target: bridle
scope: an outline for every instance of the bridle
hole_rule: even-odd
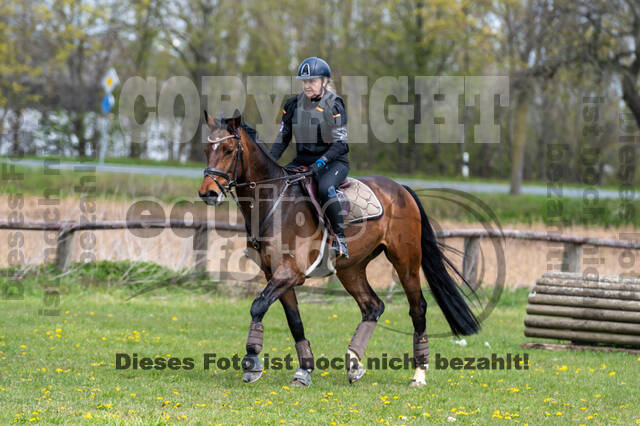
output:
[[[204,177],[209,177],[214,181],[220,190],[220,194],[226,196],[229,192],[237,203],[237,197],[232,189],[242,185],[237,183],[238,171],[238,165],[242,162],[242,167],[244,172],[243,152],[243,148],[240,137],[236,129],[234,132],[226,136],[212,140],[210,136],[207,139],[207,143],[211,144],[214,146],[228,139],[236,139],[236,147],[232,161],[229,167],[226,171],[211,167],[206,167],[204,170]],[[222,185],[216,177],[220,177],[224,179],[228,182],[227,185]],[[229,176],[233,169],[233,177]],[[255,182],[252,187],[253,189],[255,186]]]
[[[254,236],[251,231],[249,225],[250,222],[244,217],[249,240],[252,246],[256,249],[260,248],[259,238],[262,233],[265,225],[274,213],[288,188],[291,184],[301,181],[312,173],[308,171],[289,174],[285,172],[284,176],[257,181],[242,182],[238,184],[238,168],[241,163],[242,171],[245,172],[244,159],[244,152],[240,134],[235,128],[233,132],[226,136],[213,139],[209,136],[206,143],[216,145],[228,139],[235,139],[236,143],[236,147],[232,161],[226,171],[211,167],[206,167],[203,173],[205,177],[210,177],[216,184],[220,190],[219,199],[224,195],[230,194],[239,208],[240,206],[236,193],[238,188],[242,188],[247,187],[253,190],[259,185],[284,180],[285,184],[278,197],[269,210],[259,227],[258,235]],[[216,177],[224,178],[228,183],[226,185],[222,185]],[[250,209],[254,209],[254,201],[249,204]]]

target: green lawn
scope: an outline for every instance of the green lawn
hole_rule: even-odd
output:
[[[160,268],[129,268],[125,278],[122,265],[101,264],[99,272],[77,271],[60,277],[50,268],[38,268],[22,281],[24,292],[22,300],[0,300],[0,423],[40,423],[89,422],[151,424],[170,422],[227,424],[334,423],[379,423],[448,422],[449,416],[465,423],[485,424],[495,420],[523,423],[640,423],[639,383],[640,379],[640,356],[621,353],[528,351],[530,364],[529,370],[457,370],[433,368],[436,354],[443,357],[485,357],[526,352],[521,348],[527,291],[508,292],[477,336],[467,337],[467,347],[454,344],[452,338],[431,339],[432,368],[428,372],[426,388],[409,388],[412,370],[370,370],[360,382],[349,386],[344,370],[313,371],[313,387],[302,389],[289,386],[293,370],[268,370],[259,381],[251,385],[242,384],[240,371],[216,369],[203,370],[203,353],[215,353],[220,357],[242,356],[249,322],[250,299],[231,300],[190,282],[188,288],[167,287],[127,300],[136,289],[172,277]],[[342,357],[360,316],[354,301],[301,305],[304,326],[316,357]],[[389,329],[411,330],[407,303],[399,296],[387,308],[367,348],[368,356],[400,356],[411,351],[411,337]],[[294,346],[280,304],[275,304],[265,318],[265,343],[262,355],[295,357]],[[115,370],[114,363],[117,352],[136,353],[140,357],[192,357],[196,362],[193,370]],[[37,311],[44,307],[43,286],[61,288],[60,316],[40,316]],[[432,330],[443,328],[443,319],[435,304],[429,304],[428,327]],[[2,287],[13,282],[2,278]]]

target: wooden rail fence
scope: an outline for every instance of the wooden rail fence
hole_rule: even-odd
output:
[[[214,221],[197,221],[188,223],[184,221],[140,221],[136,222],[116,221],[107,221],[80,223],[76,222],[59,222],[55,223],[37,222],[27,222],[15,223],[4,221],[0,223],[0,229],[35,231],[57,231],[57,243],[55,265],[62,270],[67,269],[71,261],[71,250],[75,233],[80,231],[95,230],[170,228],[194,229],[194,268],[198,270],[206,270],[208,239],[208,231],[215,230],[245,233],[245,225],[234,225],[226,222]],[[436,232],[437,237],[442,239],[453,238],[464,238],[463,264],[462,273],[470,283],[476,284],[481,238],[527,240],[559,243],[563,244],[562,266],[561,272],[578,272],[581,268],[582,249],[583,245],[636,250],[640,249],[640,241],[607,239],[514,230],[507,229],[502,231],[479,229],[457,229]]]

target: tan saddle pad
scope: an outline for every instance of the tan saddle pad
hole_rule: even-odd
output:
[[[357,179],[347,178],[340,186],[340,190],[342,190],[348,202],[348,213],[345,218],[345,224],[356,223],[361,221],[375,219],[383,215],[383,208],[378,198],[368,185]]]

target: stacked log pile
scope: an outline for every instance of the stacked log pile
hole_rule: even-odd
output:
[[[538,279],[529,297],[525,320],[525,336],[561,340],[568,340],[577,345],[583,344],[594,345],[601,344],[640,347],[640,279],[634,278],[611,276],[583,275],[578,273],[546,273]]]

